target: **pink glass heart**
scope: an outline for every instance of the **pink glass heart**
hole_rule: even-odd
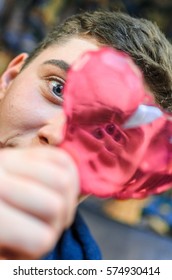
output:
[[[81,183],[81,192],[84,194],[91,194],[100,197],[114,197],[122,199],[131,198],[141,198],[155,193],[159,193],[171,187],[172,179],[172,166],[171,162],[172,144],[172,125],[169,114],[163,113],[158,117],[150,121],[127,127],[125,123],[129,122],[136,112],[140,107],[151,109],[156,107],[152,97],[145,90],[141,73],[127,55],[109,48],[103,48],[98,51],[88,52],[72,66],[68,73],[68,77],[64,92],[64,110],[67,116],[67,121],[64,141],[61,146],[72,155],[78,165]],[[136,123],[138,122],[138,118],[136,114]]]

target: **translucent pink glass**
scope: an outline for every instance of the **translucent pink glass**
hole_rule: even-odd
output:
[[[68,73],[68,77],[64,93],[64,109],[67,116],[67,122],[65,132],[65,139],[61,146],[72,155],[78,165],[80,176],[82,194],[91,194],[100,197],[113,197],[122,199],[131,198],[141,198],[151,194],[160,193],[170,188],[172,184],[172,124],[170,114],[163,112],[155,105],[150,93],[146,92],[141,74],[130,58],[125,54],[108,48],[104,48],[100,50],[86,53],[82,58],[75,63]]]

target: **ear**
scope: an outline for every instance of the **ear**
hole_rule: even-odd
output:
[[[28,54],[26,53],[21,53],[21,54],[15,57],[9,64],[7,68],[3,73],[1,76],[0,81],[0,99],[2,94],[3,93],[4,93],[10,84],[13,80],[19,73],[25,61],[28,56]]]

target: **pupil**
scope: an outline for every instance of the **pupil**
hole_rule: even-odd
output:
[[[62,85],[58,85],[55,87],[54,88],[55,95],[56,93],[59,97],[60,96],[62,91],[63,87]]]

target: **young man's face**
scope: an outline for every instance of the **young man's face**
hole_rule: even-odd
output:
[[[62,93],[68,67],[81,55],[86,51],[98,49],[98,46],[93,42],[83,39],[74,38],[62,45],[54,45],[46,49],[37,57],[23,70],[18,74],[25,58],[25,56],[20,56],[12,62],[2,76],[0,82],[0,139],[1,147],[21,147],[39,145],[43,144],[58,145],[61,141],[63,134],[63,124],[65,119],[62,108],[62,104],[63,98]]]

